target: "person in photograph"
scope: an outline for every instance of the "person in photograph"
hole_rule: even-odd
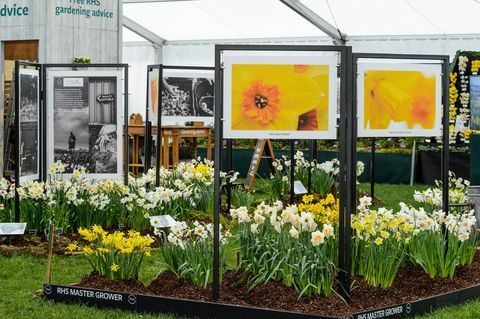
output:
[[[71,150],[75,149],[76,138],[74,134],[72,133],[74,132],[70,132],[70,135],[68,141],[68,148]]]

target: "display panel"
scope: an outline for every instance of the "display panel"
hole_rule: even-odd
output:
[[[441,136],[441,127],[442,104],[441,97],[441,66],[432,64],[394,63],[358,63],[357,87],[358,115],[358,137],[409,137]]]
[[[39,112],[40,108],[39,87],[39,70],[29,69],[19,69],[19,132],[18,130],[20,144],[19,147],[19,161],[18,165],[20,181],[24,179],[32,180],[39,179],[40,161],[39,134]]]
[[[271,56],[247,54],[240,52],[230,52],[224,58],[224,92],[223,96],[224,112],[224,138],[293,139],[336,139],[337,67],[337,56],[321,56],[315,53],[304,52],[300,54],[295,52],[283,52]]]
[[[123,99],[121,89],[122,73],[117,71],[51,71],[47,73],[48,95],[47,123],[48,121],[47,148],[48,165],[59,161],[65,164],[65,173],[70,175],[77,166],[84,166],[87,170],[87,176],[94,178],[111,178],[120,177],[122,173],[122,121]]]
[[[162,121],[173,122],[179,123],[189,121],[202,121],[206,123],[213,123],[214,109],[214,71],[196,70],[183,71],[169,70],[163,70],[162,109]],[[158,69],[154,69],[149,72],[149,119],[154,126],[157,122],[158,77]]]
[[[470,76],[470,110],[471,114],[470,127],[471,130],[480,130],[480,75]]]

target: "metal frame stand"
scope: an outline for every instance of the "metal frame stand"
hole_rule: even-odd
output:
[[[39,180],[42,180],[45,173],[42,169],[45,161],[45,154],[47,153],[42,152],[43,148],[42,146],[43,142],[42,135],[45,134],[44,125],[45,123],[44,118],[46,116],[44,100],[42,92],[43,72],[41,64],[33,63],[22,61],[15,61],[14,71],[15,81],[14,94],[15,122],[15,146],[14,150],[15,162],[15,172],[14,176],[15,180],[15,200],[14,204],[15,216],[15,222],[20,222],[20,199],[17,190],[20,186],[20,142],[20,134],[21,130],[20,123],[20,76],[19,72],[21,67],[27,67],[34,68],[39,71],[39,81],[38,92],[39,100],[38,126],[39,136],[38,145],[39,143],[38,152],[38,159],[39,163],[38,167],[39,169],[38,174]]]
[[[351,164],[356,162],[356,153],[352,151],[356,140],[356,134],[352,99],[350,95],[352,91],[352,69],[351,47],[341,46],[307,46],[285,45],[216,45],[215,50],[215,141],[214,159],[215,163],[214,176],[214,241],[213,276],[213,299],[218,301],[220,292],[220,215],[222,206],[220,173],[222,169],[223,139],[223,74],[222,51],[322,51],[339,53],[341,61],[340,114],[341,114],[340,129],[340,221],[339,265],[340,269],[339,280],[342,287],[340,293],[347,299],[350,292],[350,216],[354,210],[355,206],[356,183],[355,174],[356,166]],[[292,202],[293,184],[293,177],[295,161],[294,156],[295,147],[294,141],[290,144],[291,160],[291,189],[290,199]]]
[[[357,96],[357,83],[356,79],[358,75],[357,67],[359,59],[397,60],[407,60],[430,61],[439,61],[442,66],[442,100],[443,112],[442,125],[443,129],[442,136],[442,158],[441,169],[442,191],[442,210],[448,214],[449,210],[449,192],[448,188],[449,172],[449,65],[449,56],[445,55],[432,55],[410,54],[393,54],[371,53],[353,53],[353,70],[355,76],[353,82],[353,95],[355,98],[354,102],[355,108],[358,102],[356,98]],[[355,146],[355,153],[356,151],[356,144]]]
[[[123,64],[100,63],[88,64],[63,63],[55,63],[51,64],[42,64],[42,88],[44,105],[46,111],[47,101],[47,97],[46,78],[48,69],[53,68],[69,68],[74,70],[77,68],[96,68],[100,69],[104,68],[109,69],[123,69],[124,83],[123,91],[124,101],[124,126],[123,130],[124,138],[123,152],[124,170],[124,184],[128,186],[129,168],[129,154],[128,131],[129,118],[128,97],[129,93],[128,88],[129,72],[129,64]],[[43,143],[43,150],[46,158],[47,151],[46,146],[46,129],[42,137]],[[43,163],[43,171],[44,173],[43,180],[45,180],[47,170],[46,159]],[[46,115],[44,118],[46,128]],[[121,123],[117,123],[117,125],[121,125]]]
[[[161,137],[162,114],[163,90],[163,70],[190,70],[195,71],[202,70],[209,71],[213,71],[216,69],[213,67],[189,66],[180,66],[170,65],[156,64],[154,65],[147,65],[147,79],[146,112],[146,118],[145,122],[149,122],[149,90],[150,72],[154,70],[154,69],[158,69],[158,74],[159,82],[158,80],[157,117],[157,131],[156,138],[157,136],[156,152],[157,156],[156,159],[155,172],[156,176],[155,185],[158,187],[160,183],[160,171],[162,151],[161,144],[162,144]],[[145,136],[145,157],[151,158],[151,148],[150,137]],[[151,163],[151,160],[148,160],[147,163]],[[145,167],[146,172],[149,168]]]

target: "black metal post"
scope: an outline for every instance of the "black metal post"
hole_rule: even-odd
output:
[[[123,65],[124,71],[124,184],[128,186],[129,168],[129,138],[128,133],[129,115],[128,98],[129,94],[128,87],[129,74],[128,65]],[[122,65],[117,65],[120,66]]]
[[[293,204],[295,199],[294,187],[295,175],[295,140],[291,140],[290,143],[290,192],[290,204]]]
[[[355,96],[355,90],[352,72],[356,72],[356,68],[353,64],[351,47],[344,47],[341,52],[340,75],[341,80],[340,91],[340,139],[339,144],[340,172],[339,177],[340,181],[339,226],[339,273],[340,293],[348,303],[350,298],[351,274],[350,246],[351,234],[351,214],[355,211],[356,195],[356,180],[355,176],[356,166],[356,112],[353,102],[352,95]]]
[[[19,61],[15,61],[14,72],[15,79],[14,94],[14,98],[15,116],[14,120],[15,126],[15,172],[14,176],[15,180],[15,222],[20,222],[20,201],[18,191],[19,186],[20,188],[20,139],[19,135],[20,131],[20,99],[19,95],[20,81],[19,71],[20,67]]]
[[[309,158],[308,177],[308,188],[307,186],[308,193],[311,193],[312,179],[312,167],[311,165],[314,159],[314,147],[317,141],[315,140],[310,140],[309,143]]]
[[[41,121],[41,128],[40,132],[41,144],[41,151],[43,160],[42,160],[40,169],[42,173],[42,182],[47,180],[47,133],[47,112],[46,91],[47,73],[45,65],[41,65],[41,76],[42,82],[41,80],[42,96],[42,105],[41,109],[43,110]]]
[[[149,87],[150,77],[150,73],[152,69],[149,65],[147,68],[146,103],[145,128],[144,143],[144,156],[145,160],[143,164],[144,164],[144,173],[147,173],[151,166],[151,141],[152,143],[151,134],[151,120],[149,117],[150,109],[151,107],[149,102],[150,96],[149,98],[150,92]]]
[[[442,172],[441,171],[442,182],[442,209],[447,215],[449,212],[449,57],[445,56],[442,61],[442,86],[443,120],[442,122],[443,126],[443,130],[442,143],[443,141],[442,154],[441,166]]]
[[[162,156],[168,156],[168,153],[164,155],[161,147],[163,143],[162,139],[161,128],[162,123],[161,118],[162,114],[163,84],[163,64],[159,65],[158,78],[158,86],[157,109],[157,140],[156,151],[157,155],[156,162],[156,178],[155,185],[158,187],[160,184],[160,167],[162,162],[161,160]]]
[[[372,136],[371,141],[371,147],[370,166],[370,195],[372,199],[372,201],[375,197],[375,161],[376,153],[375,155],[376,149],[376,138]]]
[[[223,140],[223,74],[221,57],[222,51],[221,46],[215,46],[215,102],[215,123],[214,156],[214,234],[213,239],[214,243],[213,258],[213,300],[216,301],[219,299],[220,291],[220,216],[222,203],[221,192],[221,181],[220,177],[222,156]]]
[[[152,126],[150,121],[146,121],[148,122],[145,122],[145,126],[144,147],[144,164],[143,162],[144,168],[144,174],[146,174],[150,168],[151,166],[151,144]]]
[[[232,173],[233,169],[233,141],[232,139],[228,139],[226,143],[227,161],[226,166],[227,176],[228,176]],[[231,189],[232,191],[232,185],[230,177],[227,177],[226,183],[227,199],[227,209],[229,212],[231,208],[232,194]]]

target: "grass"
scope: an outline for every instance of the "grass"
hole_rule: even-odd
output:
[[[69,305],[53,303],[34,296],[43,286],[46,267],[46,259],[27,255],[18,255],[10,257],[0,255],[0,319],[27,318],[45,319],[56,318],[68,319],[81,318],[91,318],[95,319],[105,318],[124,319],[143,318],[171,319],[175,317],[162,315],[157,316],[131,313],[117,310],[101,310],[80,305]],[[80,256],[72,257],[55,256],[53,264],[52,282],[60,284],[71,284],[79,282],[83,275],[92,271],[86,259]],[[385,185],[377,184],[376,189],[376,196],[384,201],[386,208],[398,208],[398,202],[402,201],[414,204],[412,196],[414,190],[426,189],[424,185],[409,186],[405,185]],[[480,301],[472,301],[463,305],[442,309],[420,318],[427,319],[441,319],[458,318],[467,319],[480,318]],[[160,269],[159,262],[159,254],[153,254],[152,258],[147,258],[141,268],[140,279],[143,283],[148,283],[157,276]],[[369,184],[360,184],[359,188],[369,191]]]
[[[399,208],[399,203],[402,202],[413,205],[413,206],[417,207],[418,203],[415,202],[413,198],[413,194],[415,190],[422,191],[432,186],[426,185],[416,184],[412,186],[408,185],[396,184],[375,184],[375,197],[383,201],[383,206],[389,209],[394,209],[394,210]],[[358,188],[369,193],[370,193],[370,183],[361,183]]]

